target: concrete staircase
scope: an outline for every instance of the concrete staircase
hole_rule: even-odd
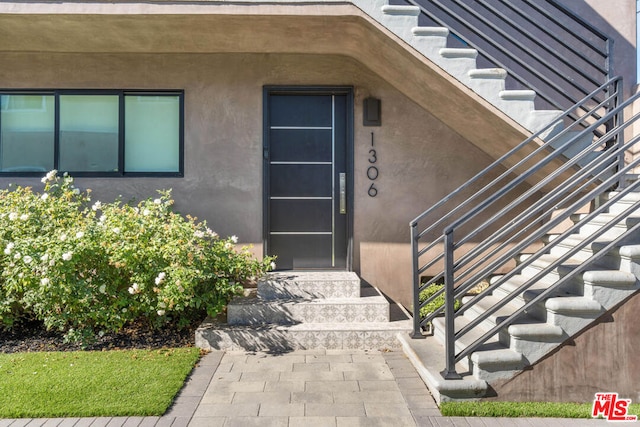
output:
[[[351,272],[292,272],[272,272],[259,281],[256,289],[248,290],[244,297],[236,297],[227,307],[226,319],[208,319],[196,332],[196,346],[206,349],[228,350],[267,351],[275,352],[299,349],[386,349],[399,348],[400,344],[396,337],[399,332],[406,333],[411,330],[411,322],[408,316],[398,305],[392,304],[375,288],[362,284],[358,276]]]
[[[478,50],[470,48],[447,48],[449,31],[446,27],[423,27],[418,25],[420,10],[418,6],[390,5],[388,0],[352,0],[352,2],[392,32],[445,71],[502,111],[522,126],[532,132],[538,131],[559,117],[562,112],[558,110],[536,110],[534,103],[537,93],[531,90],[505,90],[506,70],[499,68],[478,69],[476,62]],[[558,126],[541,137],[545,138],[560,131],[564,125],[558,121]]]
[[[514,324],[502,330],[488,342],[459,363],[456,368],[463,376],[463,380],[444,380],[440,374],[444,367],[445,318],[436,318],[433,322],[433,335],[423,340],[413,340],[406,334],[399,336],[405,350],[438,401],[484,397],[493,382],[511,378],[541,359],[592,324],[595,320],[627,299],[640,289],[640,233],[635,233],[608,252],[606,256],[577,276],[564,287],[523,313]],[[516,275],[506,281],[490,295],[481,300],[456,319],[456,332],[480,316],[496,303],[569,251],[619,213],[631,207],[640,205],[640,194],[632,192],[613,205],[608,212],[595,217],[540,258],[524,268],[520,275]],[[500,322],[582,263],[613,239],[640,222],[640,208],[604,234],[597,241],[581,250],[561,265],[542,277],[534,286],[485,319],[476,327],[456,341],[456,353],[464,349]],[[524,253],[518,258],[520,263],[528,257]],[[463,305],[474,297],[470,296],[463,299]],[[552,241],[554,236],[547,236],[546,241]],[[492,278],[495,284],[499,276]]]

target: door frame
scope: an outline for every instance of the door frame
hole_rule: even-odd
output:
[[[352,271],[353,263],[353,243],[354,177],[354,93],[353,86],[292,86],[264,85],[263,90],[263,212],[263,252],[266,256],[269,252],[269,236],[270,228],[269,207],[270,157],[269,130],[267,126],[270,118],[269,103],[269,96],[273,94],[298,95],[310,94],[317,95],[342,95],[346,96],[347,105],[346,130],[346,196],[347,215],[346,222],[346,240],[347,248],[346,271]]]

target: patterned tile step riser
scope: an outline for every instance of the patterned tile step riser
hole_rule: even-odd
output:
[[[360,280],[355,273],[347,272],[277,272],[268,274],[259,280],[257,288],[257,292],[259,297],[266,300],[283,299],[308,298],[356,298],[360,296]]]
[[[318,299],[310,301],[298,301],[266,302],[259,299],[250,299],[234,300],[227,306],[227,324],[234,325],[281,324],[339,322],[354,322],[358,323],[373,322],[387,322],[389,318],[389,304],[383,296],[378,297],[360,298],[351,300],[345,299]]]
[[[208,350],[239,351],[237,350],[254,351],[283,352],[302,349],[347,349],[370,350],[399,349],[401,345],[397,339],[398,330],[372,331],[365,332],[361,331],[297,331],[277,330],[261,331],[254,328],[242,330],[197,330],[196,335],[196,346]]]

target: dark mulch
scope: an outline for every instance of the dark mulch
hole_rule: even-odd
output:
[[[110,350],[121,349],[155,349],[171,347],[185,347],[194,346],[196,324],[181,330],[172,327],[168,327],[161,330],[153,330],[143,325],[131,325],[116,333],[106,334],[96,342],[84,348],[79,344],[65,343],[62,332],[46,331],[42,324],[38,322],[30,322],[21,325],[9,331],[0,330],[0,353],[8,353],[46,351]]]

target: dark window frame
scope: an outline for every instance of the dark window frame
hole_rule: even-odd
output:
[[[27,95],[54,96],[54,168],[62,173],[66,171],[58,169],[60,157],[60,96],[65,95],[115,95],[119,98],[118,103],[119,107],[118,118],[118,171],[112,172],[83,172],[77,171],[69,172],[75,177],[184,177],[184,123],[185,119],[184,108],[184,90],[140,90],[126,89],[119,90],[111,89],[0,89],[0,95]],[[179,104],[178,167],[178,171],[172,172],[125,172],[125,96],[177,96]],[[0,177],[41,177],[43,172],[35,171],[8,172],[0,170]],[[0,130],[2,124],[0,114]]]

